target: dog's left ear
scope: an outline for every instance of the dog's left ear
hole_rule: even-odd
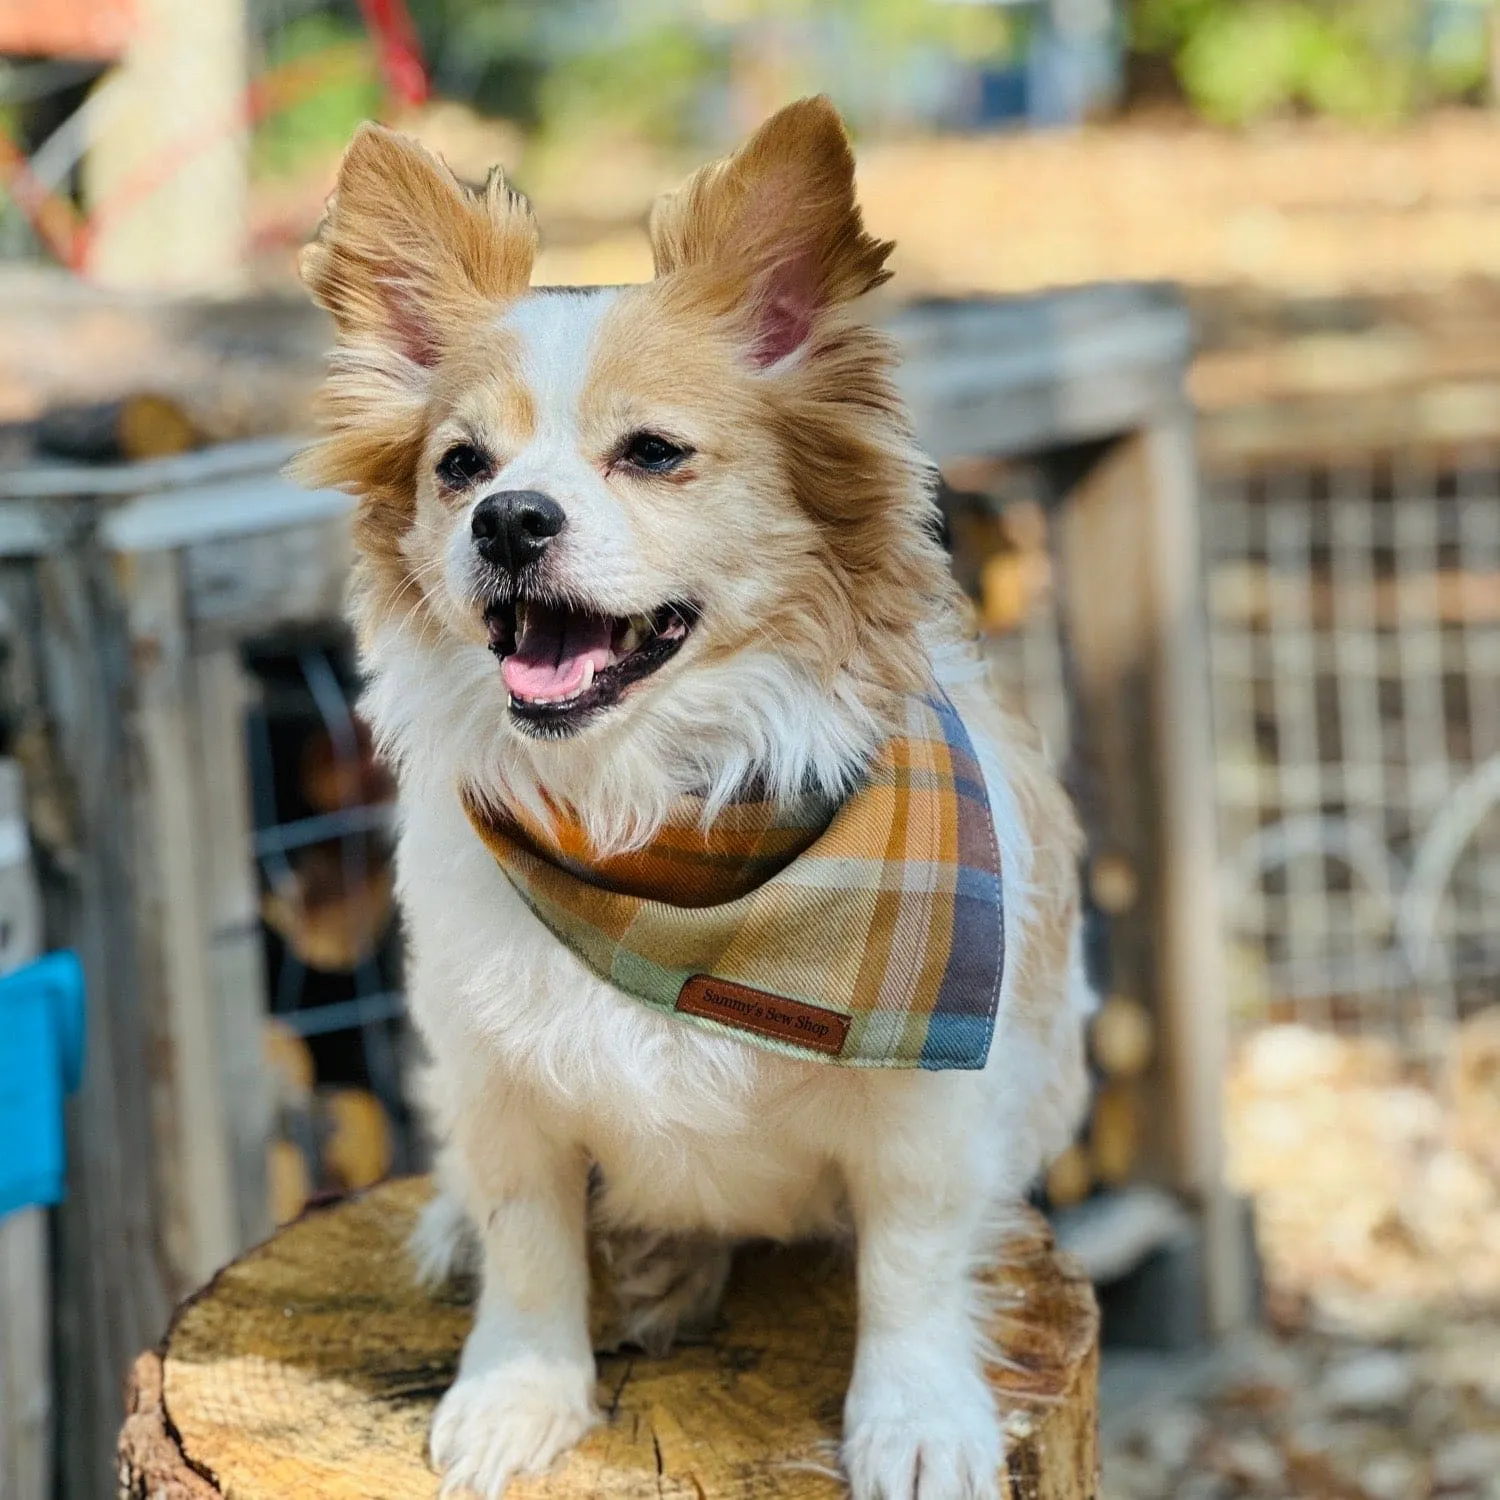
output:
[[[776,363],[805,345],[823,314],[881,284],[891,275],[884,264],[893,246],[866,234],[854,194],[854,158],[842,121],[826,96],[796,101],[774,115],[734,155],[700,169],[681,189],[657,201],[650,219],[650,235],[658,277],[691,268],[708,273],[716,292],[748,317],[752,360],[762,368]]]

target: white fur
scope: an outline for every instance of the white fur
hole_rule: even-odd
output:
[[[531,741],[510,728],[496,664],[482,646],[391,624],[370,644],[367,711],[401,775],[398,888],[409,932],[409,1003],[434,1059],[427,1093],[443,1141],[444,1201],[425,1219],[420,1251],[429,1274],[443,1272],[461,1235],[451,1201],[462,1200],[482,1247],[484,1292],[458,1377],[434,1421],[431,1453],[449,1482],[495,1498],[513,1475],[544,1468],[595,1421],[586,1319],[585,1205],[590,1168],[601,1178],[593,1209],[603,1228],[691,1237],[800,1236],[856,1230],[860,1260],[860,1343],[846,1414],[844,1462],[858,1500],[988,1500],[1000,1451],[998,1417],[982,1371],[985,1331],[969,1271],[993,1252],[1007,1211],[1069,1137],[1084,1095],[1079,1016],[1088,989],[1076,971],[1069,1000],[1058,997],[1050,1036],[1017,1018],[1035,981],[1030,928],[1034,861],[985,688],[970,654],[946,649],[932,663],[976,741],[994,811],[1005,882],[1006,972],[990,1060],[981,1072],[863,1071],[795,1060],[685,1025],[622,995],[590,973],[526,908],[468,824],[455,792],[461,781],[531,799],[541,782],[572,801],[601,842],[644,838],[686,790],[727,797],[753,768],[784,793],[810,780],[840,788],[873,747],[876,727],[851,691],[823,687],[771,649],[745,651],[723,666],[677,663],[671,685],[573,745]],[[598,318],[588,299],[552,296],[525,300],[511,316],[525,343],[542,419],[535,440],[505,467],[497,486],[547,488],[597,537],[609,535],[608,494],[570,449],[569,420]],[[634,563],[622,542],[613,586],[628,594]],[[454,598],[464,597],[466,559],[449,559]],[[709,1261],[700,1284],[718,1287]]]
[[[576,415],[599,325],[617,294],[608,288],[586,293],[561,291],[523,299],[508,309],[499,324],[517,337],[523,357],[518,375],[532,394],[538,421],[534,432],[522,450],[510,455],[488,483],[475,493],[470,510],[490,493],[513,490],[543,490],[564,506],[569,526],[555,549],[565,551],[569,576],[576,594],[594,601],[605,613],[629,613],[651,585],[638,558],[626,516],[597,472],[580,451]],[[470,607],[482,588],[481,570],[466,524],[452,530],[445,570],[450,593],[461,606]]]

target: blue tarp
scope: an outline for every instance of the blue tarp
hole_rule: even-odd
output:
[[[80,1083],[85,1049],[84,983],[81,965],[73,952],[56,952],[0,979],[0,1217],[26,1206],[59,1203],[65,1190],[63,1099]]]

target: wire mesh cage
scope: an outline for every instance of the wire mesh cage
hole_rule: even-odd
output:
[[[939,496],[950,555],[958,581],[974,603],[983,650],[992,684],[1007,704],[1025,716],[1039,734],[1053,766],[1062,767],[1067,759],[1071,726],[1051,522],[1047,514],[1050,481],[1042,467],[1031,460],[967,460],[949,464]]]
[[[358,687],[348,638],[331,628],[296,640],[251,642],[243,650],[252,686],[245,727],[254,820],[253,851],[260,886],[268,1013],[278,1074],[278,1142],[289,1178],[281,1181],[274,1153],[271,1168],[276,1217],[286,1218],[317,1191],[363,1187],[392,1171],[410,1171],[424,1164],[406,1100],[410,1044],[402,992],[399,926],[395,920],[391,844],[393,786],[352,706]]]
[[[1500,936],[1492,917],[1500,890],[1500,453],[1480,447],[1444,455],[1408,451],[1329,460],[1253,460],[1218,468],[1208,488],[1205,519],[1225,917],[1232,950],[1231,1009],[1238,1032],[1279,1020],[1386,1038],[1415,1064],[1436,1061],[1454,1024],[1493,997],[1500,974]]]

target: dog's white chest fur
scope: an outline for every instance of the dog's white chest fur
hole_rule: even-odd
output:
[[[987,774],[1007,882],[1007,978],[989,1062],[982,1073],[863,1072],[782,1057],[728,1037],[709,1034],[651,1010],[598,979],[530,912],[473,831],[459,804],[451,774],[409,776],[403,787],[398,886],[408,925],[413,1015],[438,1056],[440,1076],[461,1070],[474,1094],[522,1090],[553,1131],[582,1143],[603,1173],[603,1212],[612,1221],[672,1230],[783,1237],[832,1228],[841,1202],[834,1162],[907,1112],[936,1126],[935,1115],[963,1115],[982,1142],[985,1162],[973,1185],[978,1198],[1017,1193],[1068,1129],[1081,1085],[1077,1045],[1051,1049],[1014,1019],[1016,989],[1024,984],[1030,962],[1026,876],[1033,864],[1013,797],[979,724],[969,724]],[[445,1115],[453,1104],[452,1084],[438,1085],[434,1106]],[[960,705],[973,700],[973,685],[959,682],[951,689]],[[1064,1006],[1056,1020],[1076,1031],[1079,1011]],[[1077,1001],[1086,1004],[1086,991],[1075,977]]]

